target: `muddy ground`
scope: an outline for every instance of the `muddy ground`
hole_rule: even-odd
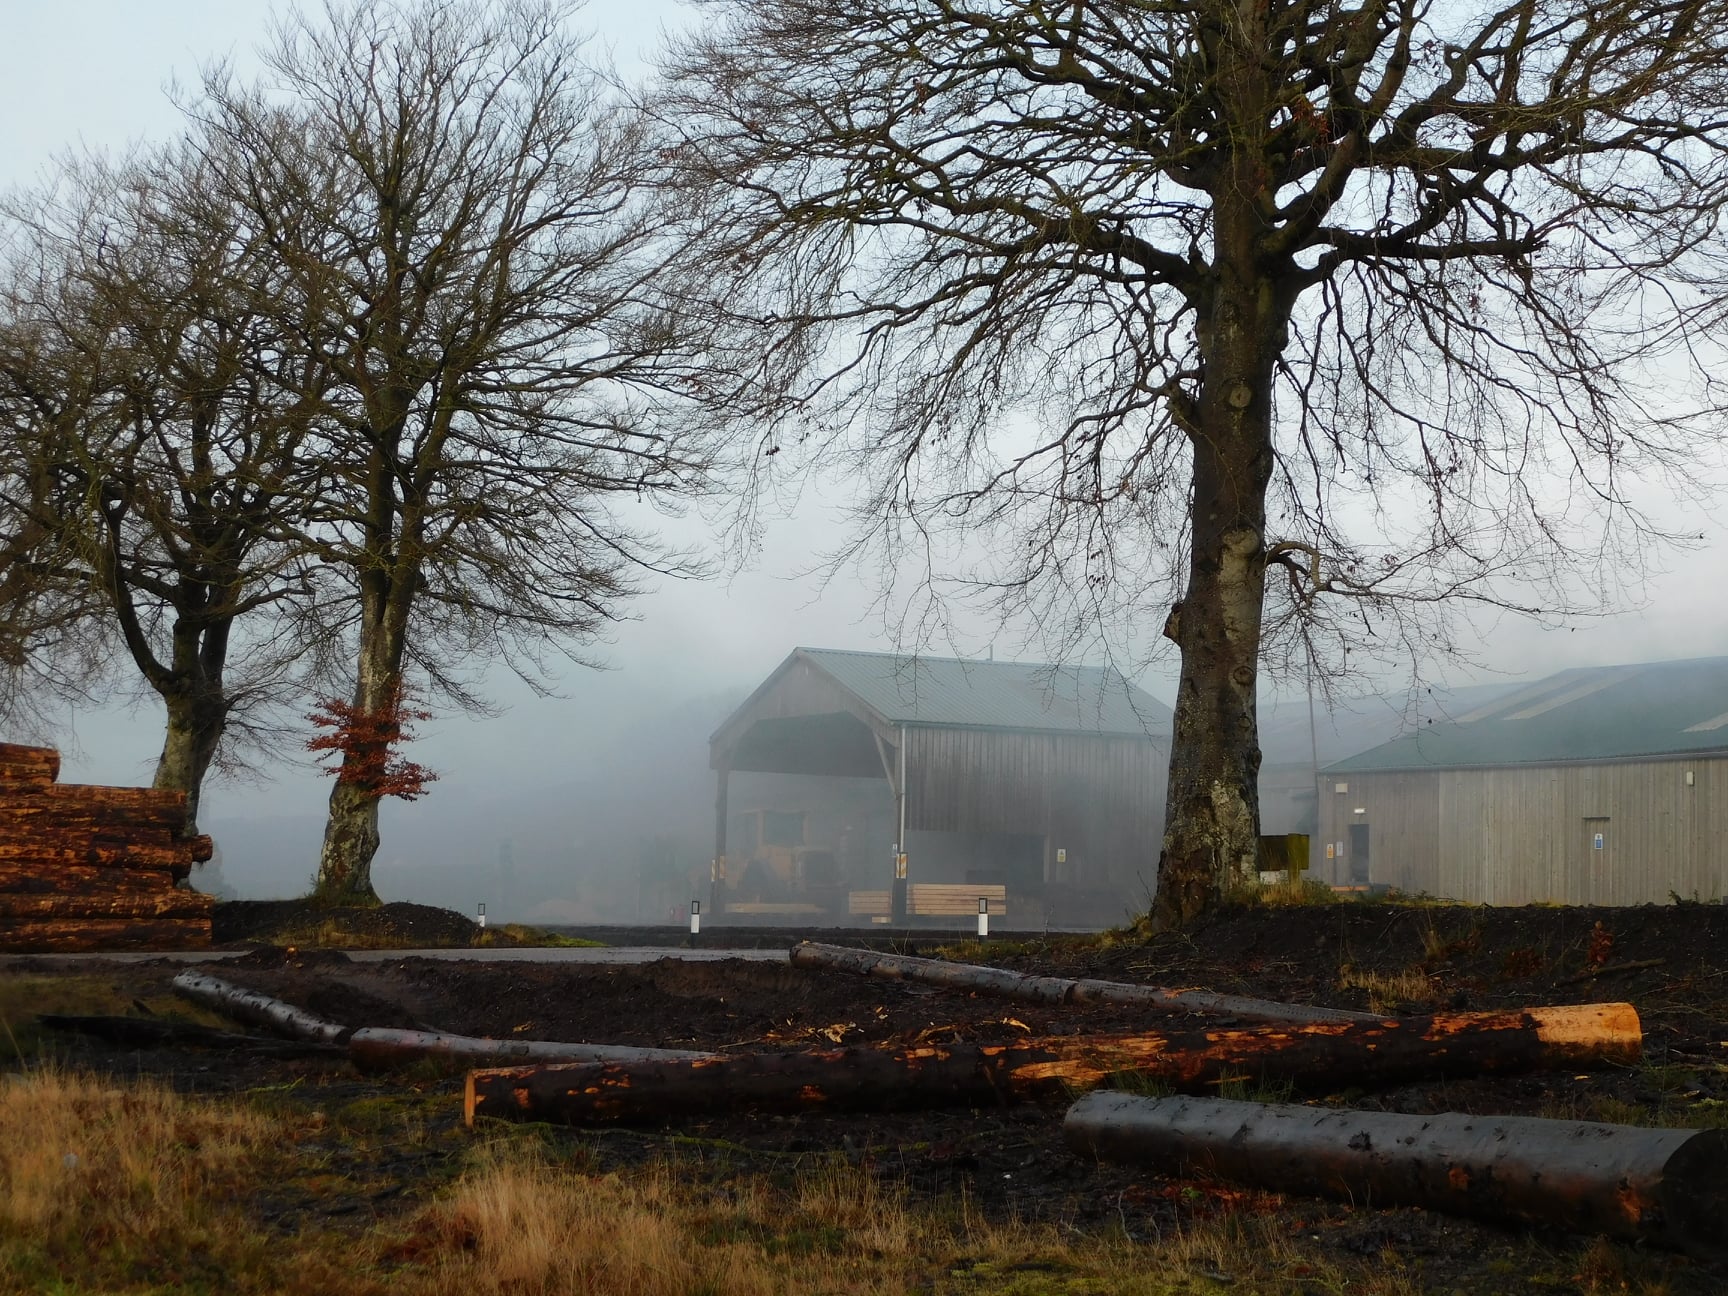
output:
[[[1413,1084],[1370,1093],[1290,1093],[1291,1098],[1403,1111],[1525,1114],[1685,1126],[1728,1125],[1728,906],[1695,904],[1618,910],[1515,909],[1347,904],[1234,912],[1191,934],[1114,943],[1068,938],[993,941],[981,958],[1025,970],[1241,992],[1274,999],[1396,1012],[1627,999],[1641,1011],[1646,1042],[1643,1064],[1602,1072]],[[1600,1289],[1602,1265],[1626,1267],[1629,1289],[1692,1293],[1728,1292],[1728,1269],[1565,1236],[1468,1222],[1414,1210],[1356,1210],[1080,1162],[1061,1145],[1059,1107],[871,1115],[732,1116],[643,1131],[548,1132],[604,1167],[672,1157],[690,1175],[722,1178],[742,1167],[763,1170],[837,1153],[921,1194],[963,1194],[981,1210],[1156,1238],[1227,1210],[1271,1211],[1316,1254],[1389,1255],[1421,1274],[1421,1290],[1479,1293]],[[1020,1035],[1127,1031],[1153,1023],[1144,1011],[1111,1006],[1047,1007],[741,960],[618,967],[398,960],[360,964],[337,952],[262,948],[211,970],[349,1025],[422,1026],[475,1035],[731,1050],[837,1042],[1000,1041]],[[120,1049],[80,1038],[56,1038],[54,1049],[75,1064],[165,1077],[182,1090],[264,1093],[313,1113],[412,1095],[448,1137],[461,1138],[459,1081],[426,1076],[362,1079],[337,1058],[281,1059],[196,1049]],[[362,1199],[279,1200],[266,1205],[282,1228],[315,1214],[391,1211],[415,1200],[433,1143],[403,1148],[395,1164],[367,1165]],[[124,999],[158,1003],[179,966],[154,962],[128,965],[55,964],[52,977],[100,977]]]

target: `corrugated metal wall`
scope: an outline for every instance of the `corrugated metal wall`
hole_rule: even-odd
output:
[[[1349,822],[1369,824],[1373,882],[1464,901],[1503,904],[1543,902],[1614,905],[1668,902],[1672,895],[1713,901],[1728,894],[1728,758],[1696,757],[1611,763],[1323,776],[1321,787],[1321,843],[1347,841]],[[1348,876],[1348,858],[1322,865],[1336,881]]]
[[[1167,755],[1161,745],[1147,739],[943,727],[907,729],[908,827],[924,831],[1029,833],[1046,837],[1046,879],[1086,887],[1150,887],[1162,841]],[[1057,850],[1067,851],[1066,864],[1056,862]]]

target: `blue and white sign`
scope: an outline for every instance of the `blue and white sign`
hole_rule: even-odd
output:
[[[1593,839],[1593,850],[1600,851],[1604,849],[1605,834],[1601,832],[1595,832]]]

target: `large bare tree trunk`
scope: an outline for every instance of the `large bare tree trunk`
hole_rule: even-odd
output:
[[[203,782],[213,761],[225,729],[227,705],[221,696],[221,685],[217,684],[214,690],[195,688],[184,693],[164,693],[167,715],[165,735],[152,786],[157,789],[178,790],[186,793],[187,815],[183,836],[194,837],[200,835],[197,822]]]
[[[375,905],[380,901],[371,883],[370,870],[381,840],[379,826],[380,792],[355,774],[370,753],[358,746],[346,751],[331,794],[314,898],[329,905]],[[411,568],[407,579],[393,579],[393,573],[381,569],[364,574],[358,667],[352,702],[357,714],[376,714],[400,701],[407,625],[413,578]]]
[[[1210,311],[1202,314],[1200,345],[1206,366],[1199,399],[1188,415],[1193,458],[1189,577],[1184,595],[1164,628],[1181,650],[1181,674],[1175,709],[1165,831],[1152,918],[1158,927],[1184,926],[1214,902],[1229,879],[1255,869],[1259,825],[1256,690],[1266,565],[1265,498],[1273,467],[1270,396],[1273,369],[1285,332],[1290,303],[1258,265],[1260,222],[1249,200],[1220,194],[1217,211],[1218,272]]]

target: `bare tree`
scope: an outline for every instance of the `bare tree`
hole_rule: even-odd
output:
[[[523,0],[497,4],[340,0],[316,17],[290,18],[265,54],[267,78],[254,89],[212,76],[194,110],[220,148],[212,157],[219,192],[261,230],[308,312],[302,343],[337,379],[327,403],[338,425],[328,448],[331,491],[305,537],[348,584],[355,611],[352,698],[333,710],[344,737],[319,868],[317,895],[329,901],[371,901],[379,800],[398,785],[378,776],[392,765],[376,747],[398,733],[405,684],[422,678],[435,693],[472,704],[477,675],[496,659],[539,682],[546,651],[570,654],[616,617],[638,571],[679,566],[620,512],[700,487],[706,462],[701,449],[656,420],[656,399],[683,391],[689,367],[673,349],[679,332],[648,305],[641,287],[652,230],[642,218],[639,194],[650,157],[639,121],[611,106],[608,84],[583,58],[567,5]]]
[[[275,332],[280,280],[251,230],[211,196],[197,154],[178,148],[121,165],[69,164],[51,189],[14,206],[9,288],[0,304],[0,404],[8,463],[2,492],[11,552],[0,595],[14,628],[15,661],[34,667],[35,685],[155,693],[166,709],[165,736],[153,783],[188,793],[192,834],[207,771],[240,737],[261,735],[280,723],[282,701],[304,695],[294,680],[326,643],[301,545],[298,511],[317,494],[318,458],[309,454],[323,382],[291,335]]]
[[[1707,382],[1723,288],[1722,204],[1728,193],[1728,5],[1719,0],[1527,0],[1476,7],[1411,0],[712,0],[697,31],[669,51],[660,118],[680,132],[690,305],[729,325],[751,383],[713,392],[716,406],[768,420],[768,451],[803,438],[867,471],[860,540],[906,558],[942,527],[985,528],[1004,559],[970,576],[1009,601],[1053,594],[1083,618],[1127,589],[1181,652],[1181,671],[1155,919],[1188,922],[1256,855],[1256,688],[1270,619],[1310,636],[1452,598],[1544,605],[1510,581],[1545,575],[1563,593],[1578,556],[1653,530],[1627,491],[1632,473],[1684,464],[1715,431]]]

